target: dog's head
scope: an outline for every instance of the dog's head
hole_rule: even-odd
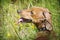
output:
[[[20,14],[21,18],[20,17],[19,22],[30,22],[37,23],[41,24],[45,19],[48,20],[49,23],[51,23],[51,16],[49,10],[45,8],[39,7],[33,7],[29,9],[19,10],[17,10],[18,14]],[[48,25],[49,27],[49,24]]]
[[[38,7],[33,7],[29,9],[19,10],[17,10],[18,14],[20,14],[22,18],[21,17],[22,20],[27,19],[32,21],[33,22],[37,23],[42,21],[43,19],[44,21],[45,16],[44,18],[44,13],[48,13],[49,13],[48,9],[44,8],[40,7],[42,8]],[[49,14],[47,14],[47,15],[48,15]]]

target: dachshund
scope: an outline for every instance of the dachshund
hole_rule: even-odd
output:
[[[17,12],[21,17],[18,21],[18,23],[23,22],[31,22],[35,24],[38,30],[37,35],[35,40],[49,40],[49,38],[48,38],[51,33],[53,30],[52,23],[52,19],[50,11],[46,8],[40,7],[32,7],[32,8],[20,10],[17,10]]]

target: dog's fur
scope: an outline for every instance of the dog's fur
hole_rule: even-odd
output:
[[[22,16],[20,17],[25,18],[21,20],[25,21],[24,20],[26,21],[26,19],[31,20],[31,22],[33,22],[35,24],[39,31],[37,34],[37,36],[35,40],[48,40],[49,34],[50,36],[51,31],[53,31],[52,24],[52,20],[50,11],[46,8],[40,7],[33,7],[29,9],[25,9],[21,11],[18,11],[18,13]],[[47,28],[44,30],[44,29],[40,31],[41,28],[45,28],[43,27]],[[21,21],[20,19],[19,23]]]

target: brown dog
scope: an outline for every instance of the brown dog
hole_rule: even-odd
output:
[[[37,38],[34,40],[48,40],[48,36],[49,36],[51,31],[53,30],[52,27],[52,23],[51,19],[52,21],[51,14],[48,9],[40,7],[33,7],[29,9],[20,10],[22,11],[18,10],[17,12],[21,15],[21,17],[18,22],[18,23],[21,22],[31,22],[35,24],[39,31],[37,34]]]

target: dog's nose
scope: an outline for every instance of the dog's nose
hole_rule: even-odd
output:
[[[22,12],[21,10],[17,10],[18,15],[19,13],[23,13]]]

